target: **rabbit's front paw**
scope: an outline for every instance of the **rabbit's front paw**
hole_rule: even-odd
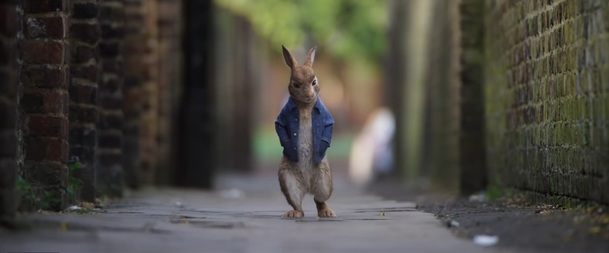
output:
[[[299,218],[304,216],[304,212],[296,210],[292,210],[285,212],[282,217],[287,218]]]

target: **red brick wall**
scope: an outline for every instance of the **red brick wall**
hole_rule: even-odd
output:
[[[173,172],[174,169],[175,157],[176,128],[178,104],[180,100],[181,85],[176,85],[182,82],[181,68],[182,52],[181,54],[182,38],[181,28],[183,21],[179,18],[175,17],[182,17],[182,8],[181,1],[165,0],[158,0],[156,25],[158,24],[157,44],[158,56],[157,60],[158,80],[158,89],[157,106],[158,114],[156,162],[157,166],[156,173],[156,182],[162,184],[167,184],[171,183],[175,180]]]
[[[0,120],[0,161],[0,218],[9,217],[14,215],[16,209],[15,188],[15,182],[17,169],[16,156],[17,145],[15,128],[16,116],[16,89],[17,83],[16,76],[16,52],[17,14],[15,1],[5,1],[0,1]]]
[[[182,49],[181,28],[181,1],[159,0],[5,0],[0,2],[0,116],[3,120],[0,124],[0,215],[13,214],[15,209],[15,183],[18,175],[34,190],[21,193],[32,197],[22,199],[22,209],[48,208],[61,211],[69,202],[83,200],[94,202],[96,195],[121,196],[126,172],[130,172],[127,183],[131,186],[158,182],[166,184],[173,183],[175,152],[177,116],[180,94]],[[83,181],[83,187],[75,192],[68,190],[72,176]],[[68,169],[69,162],[81,161],[82,167],[71,176]]]
[[[22,172],[25,179],[30,182],[35,189],[44,193],[48,198],[48,202],[54,210],[62,208],[65,203],[66,195],[68,148],[68,116],[69,48],[68,34],[69,28],[68,1],[64,0],[45,1],[25,0],[22,6],[23,16],[21,21],[23,28],[19,42],[21,51],[20,62],[22,66],[20,85],[21,92],[19,102],[22,120],[22,141],[23,159]],[[39,203],[30,203],[35,207]]]
[[[96,175],[96,189],[99,194],[114,196],[121,196],[124,175],[122,163],[123,128],[123,94],[122,90],[124,81],[123,62],[124,14],[124,3],[120,0],[103,0],[99,1],[100,10],[99,23],[101,27],[101,39],[98,46],[102,68],[101,79],[99,83],[99,100],[98,141]]]
[[[134,187],[153,183],[156,169],[157,150],[158,108],[158,56],[157,1],[130,0],[126,2],[126,11],[125,64],[125,85],[123,89],[125,97],[124,111],[126,120],[124,125],[125,141],[124,147],[126,180],[130,186]]]
[[[73,0],[71,7],[71,59],[70,69],[72,74],[69,88],[70,100],[70,160],[75,161],[81,161],[82,167],[76,173],[79,179],[83,181],[83,186],[80,196],[82,200],[91,202],[95,200],[95,148],[97,141],[97,130],[96,123],[98,119],[97,97],[98,85],[100,78],[100,61],[97,48],[101,33],[98,21],[99,9],[98,0]]]

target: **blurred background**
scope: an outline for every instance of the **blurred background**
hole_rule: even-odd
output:
[[[59,210],[77,200],[93,201],[100,196],[121,196],[124,190],[155,186],[174,186],[213,189],[217,175],[236,173],[275,174],[282,150],[272,124],[287,97],[289,70],[281,57],[281,45],[287,46],[301,63],[309,47],[318,46],[314,67],[321,84],[321,96],[337,122],[328,156],[336,175],[363,186],[386,182],[453,195],[470,195],[494,186],[609,203],[609,145],[608,100],[609,81],[608,4],[603,1],[405,0],[369,1],[355,0],[77,0],[33,2],[1,1],[0,77],[0,118],[6,119],[1,128],[0,172],[7,181],[1,181],[3,212],[12,214],[16,208],[29,209],[44,206]]]
[[[242,170],[275,170],[281,155],[281,147],[274,131],[274,120],[286,99],[289,70],[281,56],[281,44],[291,49],[302,63],[309,47],[318,46],[314,68],[321,82],[321,96],[336,120],[332,145],[328,152],[334,171],[361,185],[388,180],[401,183],[406,182],[414,188],[432,189],[453,194],[460,192],[459,170],[460,82],[461,36],[459,6],[470,6],[475,11],[480,11],[484,5],[483,1],[365,1],[349,0],[327,1],[288,1],[266,0],[260,1],[214,0],[216,89],[217,109],[218,163],[219,171]],[[484,189],[486,185],[486,172],[482,167],[484,163],[481,82],[481,72],[475,69],[471,101],[475,108],[467,112],[474,122],[468,130],[476,134],[470,142],[475,156],[469,158],[473,185],[466,193]],[[473,18],[480,19],[471,38],[480,44],[483,38],[481,18],[472,13]],[[481,45],[473,53],[482,54]]]
[[[304,61],[306,51],[313,46],[318,46],[314,69],[319,77],[322,89],[321,96],[336,120],[332,145],[328,154],[338,171],[346,171],[353,140],[373,112],[383,105],[384,79],[382,62],[387,49],[388,5],[383,1],[240,1],[225,0],[214,2],[215,15],[216,57],[215,66],[217,70],[215,78],[218,122],[218,134],[225,141],[219,141],[219,171],[231,170],[276,169],[281,156],[281,149],[275,131],[274,122],[288,95],[287,90],[290,72],[282,57],[280,46],[284,45],[294,53],[300,63]],[[238,155],[229,150],[239,150]]]

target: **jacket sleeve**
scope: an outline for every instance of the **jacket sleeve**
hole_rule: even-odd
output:
[[[275,126],[276,132],[279,138],[281,146],[284,146],[285,144],[289,139],[289,137],[287,129],[287,125],[285,121],[285,111],[286,110],[282,109],[275,122]]]
[[[334,120],[329,112],[326,109],[325,114],[323,125],[324,123],[324,125],[322,137],[322,141],[326,142],[329,147],[331,143],[331,142],[333,126],[334,124]]]

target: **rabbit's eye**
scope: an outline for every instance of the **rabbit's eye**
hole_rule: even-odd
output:
[[[292,82],[292,84],[295,88],[299,88],[301,86],[296,82]]]
[[[312,82],[312,86],[318,85],[317,84],[317,79],[314,79]]]

